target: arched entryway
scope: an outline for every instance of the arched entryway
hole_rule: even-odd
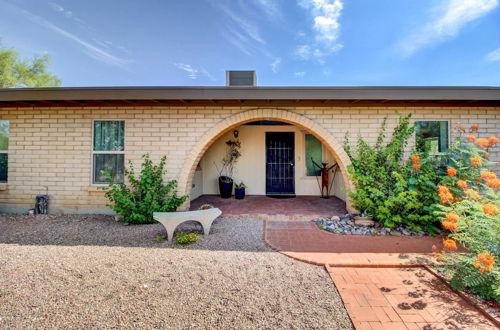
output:
[[[313,134],[316,138],[320,140],[332,154],[335,161],[339,164],[340,172],[343,178],[345,191],[352,191],[352,186],[348,176],[347,167],[350,163],[348,156],[344,151],[341,144],[335,139],[331,133],[319,124],[307,117],[289,110],[277,109],[252,109],[235,114],[223,120],[206,132],[202,139],[196,143],[188,155],[183,165],[179,178],[179,193],[190,195],[193,178],[197,165],[207,149],[218,139],[223,135],[237,127],[246,123],[259,120],[271,120],[280,121],[294,125]],[[352,211],[349,199],[347,199],[347,210]]]

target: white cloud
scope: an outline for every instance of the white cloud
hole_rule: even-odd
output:
[[[279,2],[276,0],[252,0],[252,1],[269,20],[273,21],[278,20],[282,20],[283,18],[282,12],[279,6]]]
[[[342,46],[338,41],[340,33],[340,25],[339,21],[343,7],[343,2],[340,0],[299,0],[298,4],[303,8],[308,10],[313,17],[313,29],[315,33],[315,42],[310,44],[305,44],[301,45],[296,48],[296,55],[303,60],[307,60],[314,58],[321,63],[324,63],[324,58],[340,50]]]
[[[207,69],[193,67],[192,65],[183,63],[174,63],[175,66],[179,69],[184,71],[188,73],[188,77],[191,79],[195,80],[199,78],[200,76],[204,76],[208,78],[213,81],[217,80],[206,70]]]
[[[281,62],[281,58],[276,58],[271,64],[271,68],[274,73],[276,73],[280,70],[279,69]]]
[[[113,55],[109,52],[103,49],[93,45],[87,42],[74,34],[67,31],[55,25],[43,18],[39,16],[33,14],[28,11],[16,6],[12,5],[12,7],[31,21],[60,35],[74,42],[78,45],[82,47],[85,53],[91,57],[97,60],[107,64],[121,67],[125,67],[130,61]]]
[[[49,5],[54,11],[59,12],[64,12],[64,8],[60,5],[54,2],[49,2]]]
[[[300,78],[304,77],[306,73],[307,72],[301,71],[299,72],[295,72],[294,75],[295,77]]]
[[[240,16],[231,10],[227,7],[223,5],[219,5],[217,8],[223,11],[236,25],[234,28],[238,28],[253,40],[262,44],[265,44],[265,40],[261,37],[259,29],[257,24]]]
[[[465,25],[482,17],[497,7],[499,0],[442,0],[439,6],[432,9],[433,12],[438,14],[426,23],[422,24],[422,27],[414,31],[398,44],[398,48],[402,51],[405,56],[411,55],[425,46],[452,38],[458,35],[460,31]]]
[[[486,55],[486,60],[492,62],[496,61],[500,61],[500,48],[497,48]]]
[[[311,53],[311,46],[307,45],[300,45],[295,49],[295,53],[300,59],[305,60],[306,60],[310,59]]]

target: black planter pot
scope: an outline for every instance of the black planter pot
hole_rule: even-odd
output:
[[[232,194],[233,186],[233,182],[232,178],[226,176],[222,176],[218,178],[219,185],[219,189],[221,198],[231,198]]]
[[[244,199],[245,195],[245,188],[235,188],[235,198],[238,199]]]

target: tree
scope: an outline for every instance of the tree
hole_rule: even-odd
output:
[[[0,88],[33,87],[58,87],[61,83],[59,78],[47,71],[47,67],[50,62],[50,57],[48,54],[40,55],[35,55],[32,60],[21,59],[18,52],[13,49],[3,47],[0,42]]]

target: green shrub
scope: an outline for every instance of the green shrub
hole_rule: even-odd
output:
[[[410,124],[411,115],[399,116],[399,121],[387,143],[386,140],[386,117],[383,122],[375,145],[371,146],[359,136],[355,150],[350,147],[348,133],[345,138],[344,148],[352,163],[348,170],[357,189],[349,194],[355,208],[371,216],[385,226],[392,227],[398,224],[407,224],[410,228],[420,230],[422,224],[427,227],[434,222],[433,217],[423,210],[424,205],[417,190],[413,188],[406,175],[406,165],[403,159],[405,149],[414,132],[414,126]]]
[[[194,243],[199,239],[199,235],[198,235],[194,233],[189,233],[179,232],[177,235],[176,239],[177,243],[182,245],[186,245]]]
[[[108,206],[122,216],[121,221],[136,224],[154,223],[153,212],[172,212],[185,202],[188,196],[183,196],[179,197],[176,192],[177,184],[176,180],[171,180],[164,184],[163,179],[166,157],[162,157],[160,163],[156,166],[150,159],[149,154],[142,155],[143,161],[140,175],[136,178],[135,171],[132,163],[129,161],[129,169],[125,169],[125,175],[129,183],[129,186],[123,183],[115,183],[110,175],[105,173],[107,182],[109,182],[109,187],[104,188],[106,191],[105,195],[109,201]]]

